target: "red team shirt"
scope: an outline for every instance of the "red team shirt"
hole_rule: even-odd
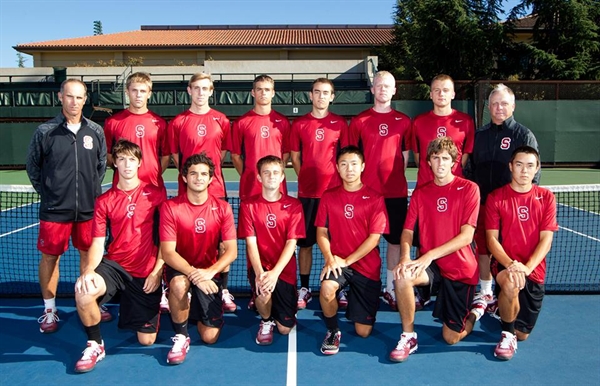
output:
[[[470,225],[476,227],[479,210],[480,195],[478,185],[461,177],[455,177],[452,182],[444,186],[438,186],[432,181],[416,188],[411,198],[404,229],[414,230],[415,224],[418,224],[420,252],[424,254],[456,237],[460,232],[463,225]],[[467,245],[457,251],[434,261],[439,266],[442,277],[474,286],[478,283],[478,262],[470,246]]]
[[[472,153],[474,144],[474,123],[471,117],[467,114],[453,109],[451,114],[447,116],[438,116],[431,111],[417,116],[412,123],[412,132],[411,136],[412,144],[412,150],[420,155],[417,179],[417,186],[433,180],[434,176],[427,162],[427,148],[430,142],[437,138],[448,136],[452,139],[458,150],[458,160],[453,167],[452,172],[455,176],[463,176],[461,159],[463,154],[468,154]]]
[[[526,264],[539,243],[541,231],[558,231],[556,216],[556,202],[554,194],[547,189],[534,185],[528,193],[521,193],[514,191],[509,184],[495,190],[488,196],[485,207],[486,211],[486,230],[499,230],[503,248],[509,257],[522,263]],[[545,257],[528,277],[534,283],[544,284],[546,270],[546,261]]]
[[[347,125],[346,120],[341,116],[331,113],[321,119],[313,117],[310,113],[294,120],[291,130],[290,141],[290,151],[301,152],[301,167],[298,179],[298,196],[306,198],[320,198],[325,190],[341,185],[341,179],[336,169],[336,154],[339,147],[340,138],[342,134],[346,135]]]
[[[162,206],[160,212],[160,242],[171,241],[176,241],[176,251],[194,268],[206,269],[216,263],[218,255],[219,241],[236,240],[236,233],[233,213],[231,207],[226,201],[210,195],[207,201],[200,205],[194,205],[188,200],[187,193],[166,201]]]
[[[139,178],[143,181],[164,189],[165,187],[162,175],[162,167],[160,163],[160,158],[171,154],[169,146],[167,126],[166,121],[156,114],[150,111],[143,114],[135,114],[127,110],[123,110],[106,120],[104,129],[108,154],[112,153],[112,148],[119,139],[125,139],[140,146],[142,153],[142,163],[138,172]],[[113,186],[116,186],[118,179],[118,173],[115,171],[113,179]]]
[[[142,182],[137,189],[126,193],[115,187],[110,189],[97,198],[95,205],[92,233],[92,237],[107,237],[107,228],[110,228],[110,235],[106,258],[116,262],[135,278],[146,278],[154,268],[158,252],[158,248],[153,239],[155,213],[158,207],[165,199],[164,192],[153,185]],[[130,201],[127,194],[131,194]]]
[[[240,187],[239,196],[241,201],[262,193],[262,187],[256,177],[258,173],[256,166],[258,160],[268,155],[274,155],[281,158],[283,154],[289,152],[289,140],[290,124],[285,116],[273,110],[268,115],[260,115],[252,110],[245,114],[233,124],[231,144],[231,154],[243,155],[243,172],[240,179]],[[282,184],[282,193],[287,194],[285,179]]]
[[[402,198],[408,196],[408,190],[404,167],[404,160],[402,152],[409,149],[410,141],[410,130],[411,124],[410,119],[407,115],[395,110],[385,113],[379,113],[371,108],[361,113],[352,119],[349,131],[348,140],[343,141],[343,145],[361,145],[365,155],[365,169],[362,175],[362,182],[387,198]]]
[[[365,185],[360,190],[353,192],[348,192],[341,186],[325,192],[321,199],[314,226],[327,228],[330,235],[330,246],[332,254],[345,259],[349,255],[355,251],[367,238],[371,234],[382,234],[390,232],[385,204],[382,196]],[[365,256],[350,266],[350,267],[371,280],[380,281],[381,259],[378,248],[374,248]]]
[[[256,236],[261,265],[265,270],[270,271],[278,262],[287,240],[306,238],[303,212],[301,202],[295,198],[285,195],[279,200],[275,202],[266,201],[261,195],[257,195],[241,203],[238,223],[238,238]],[[280,279],[289,284],[296,285],[296,259],[294,254],[280,275]],[[247,267],[250,271],[252,267],[248,259]]]
[[[231,150],[230,137],[230,121],[224,114],[218,111],[212,109],[205,114],[196,114],[188,110],[176,116],[169,124],[169,131],[171,134],[171,154],[179,154],[179,168],[182,169],[185,162],[189,156],[205,151],[215,165],[214,177],[208,188],[209,194],[219,197],[226,197],[226,190],[221,165],[221,152]],[[185,193],[187,187],[179,175],[179,194]]]

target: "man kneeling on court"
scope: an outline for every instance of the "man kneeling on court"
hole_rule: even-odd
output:
[[[445,136],[431,141],[427,149],[427,161],[434,175],[434,180],[416,188],[411,198],[407,217],[401,237],[401,261],[395,269],[395,288],[403,331],[396,347],[390,354],[390,361],[403,362],[418,348],[417,335],[414,331],[415,305],[414,286],[429,286],[432,294],[437,294],[433,315],[443,322],[442,335],[447,344],[454,344],[466,337],[472,330],[477,317],[470,309],[478,279],[478,262],[470,246],[477,222],[480,196],[479,189],[475,183],[453,175],[452,170],[459,154],[453,140]],[[413,260],[409,259],[415,226],[419,227],[420,258]]]
[[[284,180],[284,164],[281,158],[270,155],[262,158],[257,162],[258,180],[262,186],[261,193],[243,201],[240,208],[238,231],[239,237],[246,239],[248,276],[253,293],[256,295],[255,304],[261,319],[255,342],[259,345],[270,345],[273,341],[275,325],[281,335],[288,335],[296,323],[297,304],[296,277],[296,260],[295,253],[297,240],[305,237],[304,219],[301,201],[282,192],[281,184]]]
[[[372,331],[378,307],[381,288],[380,272],[381,266],[381,259],[378,248],[380,236],[389,231],[388,221],[384,198],[361,182],[361,175],[365,166],[363,153],[357,146],[348,146],[341,149],[337,157],[336,168],[343,182],[341,186],[328,190],[323,194],[315,222],[317,229],[317,242],[326,261],[321,274],[320,302],[327,330],[326,336],[321,346],[321,353],[328,355],[336,354],[339,350],[341,332],[338,326],[338,304],[335,294],[349,283],[350,288],[346,313],[346,318],[354,322],[356,333],[362,337],[368,337]]]
[[[142,161],[142,155],[139,146],[126,140],[119,140],[112,149],[112,157],[118,172],[118,183],[99,197],[95,204],[92,232],[93,239],[87,259],[82,260],[81,275],[77,280],[75,286],[75,298],[78,312],[88,338],[87,348],[83,351],[83,355],[75,366],[75,372],[87,372],[93,370],[97,362],[105,357],[104,345],[100,330],[100,313],[98,305],[107,302],[117,293],[121,294],[119,318],[119,328],[127,328],[137,331],[138,342],[143,345],[152,345],[155,341],[159,326],[159,306],[161,295],[160,285],[163,263],[158,251],[157,222],[157,209],[164,200],[164,192],[152,185],[141,182],[138,177],[138,170]],[[107,249],[107,254],[103,258],[107,230],[111,235]]]
[[[540,169],[539,153],[533,147],[521,146],[514,151],[509,166],[512,176],[510,183],[492,192],[488,197],[486,204],[486,234],[488,249],[493,255],[491,270],[500,289],[498,297],[500,315],[502,326],[502,337],[495,349],[494,355],[500,360],[510,360],[517,349],[517,340],[526,340],[534,327],[540,312],[544,295],[544,282],[546,270],[546,255],[550,250],[554,232],[558,230],[556,215],[556,202],[553,193],[532,183],[534,177]]]
[[[184,361],[189,350],[188,319],[195,322],[201,339],[207,344],[214,344],[218,339],[223,323],[223,309],[221,272],[237,258],[237,244],[233,213],[231,207],[227,202],[208,193],[208,188],[213,179],[215,168],[213,161],[204,153],[189,156],[182,167],[182,177],[187,186],[185,193],[165,202],[161,209],[160,235],[161,251],[167,265],[165,269],[170,290],[169,297],[170,313],[175,334],[172,339],[174,343],[167,357],[167,363],[175,365]],[[219,241],[223,243],[223,255],[219,257]],[[187,296],[191,288],[191,301]]]

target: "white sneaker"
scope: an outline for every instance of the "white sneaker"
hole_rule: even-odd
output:
[[[298,295],[297,306],[298,310],[301,310],[306,308],[308,303],[312,300],[312,296],[310,288],[307,288],[303,287],[299,290]]]
[[[168,294],[167,290],[163,285],[162,292],[160,303],[160,313],[170,313],[170,310],[168,298]]]
[[[223,289],[222,292],[222,297],[223,311],[231,313],[236,311],[237,309],[237,305],[233,302],[234,298],[234,297],[227,289]]]

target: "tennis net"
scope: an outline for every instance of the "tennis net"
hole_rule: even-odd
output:
[[[553,186],[548,187],[555,193],[558,205],[558,222],[561,229],[555,235],[551,252],[547,258],[547,267],[546,290],[550,292],[579,292],[600,293],[600,183],[591,185]],[[37,194],[30,186],[10,185],[0,185],[0,296],[38,296],[40,292],[38,282],[38,265],[40,254],[36,248],[39,224],[38,219],[39,198]],[[79,255],[71,246],[61,259],[60,266],[60,281],[58,291],[58,296],[72,296],[74,284],[79,273]],[[229,289],[235,294],[249,294],[246,266],[246,250],[244,241],[238,241],[238,257],[231,267],[229,278]],[[319,288],[318,278],[322,264],[322,255],[315,245],[311,278],[311,287],[314,291]],[[233,209],[236,223],[239,209],[239,197],[230,197],[229,201]],[[385,256],[386,244],[382,239],[380,246],[382,256]],[[382,273],[385,274],[385,258],[383,258]],[[170,190],[169,195],[177,193]]]

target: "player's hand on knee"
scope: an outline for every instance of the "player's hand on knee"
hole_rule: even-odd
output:
[[[97,278],[97,274],[93,271],[86,271],[78,278],[75,284],[75,293],[87,294],[95,292],[98,288]]]
[[[161,276],[160,274],[150,273],[148,277],[145,280],[143,288],[143,291],[147,294],[154,292],[160,286],[161,282]]]
[[[197,284],[194,283],[202,292],[208,295],[210,294],[214,294],[218,293],[219,289],[217,285],[214,281],[210,280],[205,280],[207,281],[202,281]]]

